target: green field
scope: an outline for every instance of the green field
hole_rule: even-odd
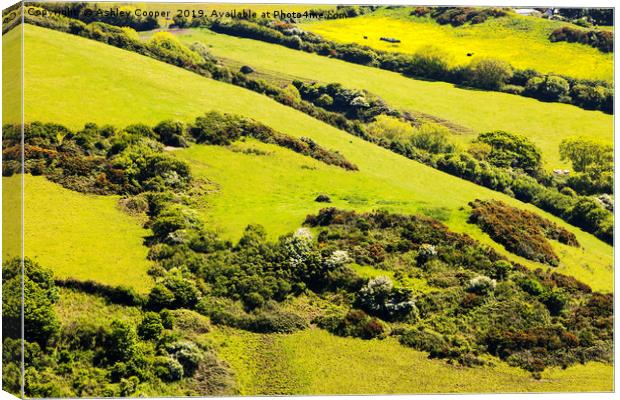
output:
[[[396,73],[307,53],[264,42],[218,34],[205,30],[191,30],[180,37],[187,43],[201,41],[209,45],[213,54],[255,68],[256,72],[295,77],[322,82],[340,82],[346,87],[364,89],[381,97],[393,107],[404,110],[428,114],[462,127],[454,139],[462,144],[468,142],[481,132],[503,130],[529,137],[543,151],[543,161],[548,169],[569,167],[567,163],[560,161],[558,147],[563,138],[578,135],[586,136],[611,143],[613,135],[613,116],[597,111],[587,111],[571,105],[556,103],[546,103],[530,98],[502,93],[458,88],[451,84],[410,79]]]
[[[56,277],[61,278],[73,277],[82,280],[94,280],[105,284],[131,286],[143,293],[148,291],[153,284],[153,280],[146,272],[149,266],[146,256],[148,249],[142,245],[143,238],[148,234],[135,219],[118,210],[116,204],[118,196],[105,196],[85,195],[66,189],[43,178],[26,175],[25,180],[25,208],[24,239],[25,255],[53,270]],[[6,198],[3,202],[3,226],[7,227],[12,221],[11,212],[5,212],[15,206],[14,202],[20,202],[20,196]],[[3,246],[7,255],[14,256],[19,237],[11,235],[3,238]],[[15,176],[10,178],[3,178],[3,186],[10,187],[20,178]]]
[[[612,391],[613,367],[598,363],[571,367],[565,370],[551,369],[545,371],[540,381],[534,379],[526,372],[500,363],[492,367],[463,368],[449,365],[441,360],[429,360],[427,354],[403,347],[394,339],[364,341],[359,339],[337,337],[318,329],[311,329],[288,335],[262,335],[229,329],[219,329],[208,335],[215,344],[219,354],[236,371],[241,394],[249,395],[259,393],[266,395],[289,394],[340,394],[363,393],[371,394],[446,393],[584,391]]]
[[[557,270],[574,276],[599,291],[613,291],[613,247],[534,207],[408,159],[346,133],[256,93],[94,41],[33,26],[26,26],[26,121],[56,122],[77,130],[87,121],[123,127],[132,123],[154,124],[167,118],[189,121],[211,109],[250,117],[290,136],[311,138],[325,148],[336,150],[360,169],[351,172],[277,146],[248,139],[225,146],[195,145],[169,152],[190,165],[192,176],[199,182],[208,182],[208,193],[194,203],[206,225],[228,239],[237,240],[248,223],[265,225],[270,239],[294,230],[302,224],[306,215],[326,206],[313,200],[320,194],[330,195],[331,206],[362,211],[381,209],[403,213],[422,213],[440,219],[454,231],[466,233],[531,268],[548,267],[511,255],[474,225],[467,223],[470,200],[495,199],[538,213],[574,233],[582,247],[575,248],[552,242],[561,262]],[[381,341],[338,337],[314,327],[288,335],[252,333],[216,325],[209,333],[174,332],[213,349],[232,369],[241,395],[383,393],[613,391],[613,365],[592,362],[563,369],[548,368],[537,381],[530,373],[489,357],[495,366],[467,368],[450,365],[444,360],[428,360],[428,354],[400,345],[393,336]],[[459,89],[447,84],[418,81],[383,71],[298,52],[278,46],[192,30],[185,40],[202,40],[212,45],[213,53],[263,70],[270,74],[287,74],[368,89],[398,107],[431,114],[467,128],[458,140],[466,142],[479,130],[505,129],[531,136],[543,149],[548,167],[558,166],[557,145],[563,136],[586,134],[611,142],[613,117],[561,104],[550,104],[506,94]],[[125,284],[145,292],[154,284],[146,272],[149,266],[143,240],[149,233],[137,219],[124,213],[117,206],[118,196],[86,195],[65,189],[41,177],[25,176],[26,203],[25,253],[53,270],[56,276],[89,279],[112,285]],[[61,288],[55,310],[63,327],[89,320],[104,326],[114,317],[137,323],[142,309],[113,305],[101,298]],[[278,306],[310,318],[323,302],[340,306],[311,293],[280,302]],[[186,389],[181,381],[159,387],[143,387],[135,395],[182,395]],[[3,203],[4,222],[15,221],[20,196],[8,196]],[[397,284],[424,291],[427,287],[424,280],[403,278]],[[374,267],[355,265],[356,272],[367,278],[384,274]],[[16,194],[18,177],[3,178],[5,192]],[[5,250],[19,248],[17,237],[4,240]],[[4,38],[10,47],[17,37],[13,30]]]
[[[535,210],[575,232],[583,248],[577,249],[557,244],[561,259],[560,271],[572,274],[598,290],[612,291],[612,248],[599,240],[534,207],[420,164],[352,136],[260,95],[231,85],[210,80],[168,65],[96,42],[28,25],[26,32],[30,64],[26,71],[26,120],[54,121],[75,128],[86,122],[109,123],[121,126],[136,122],[153,124],[167,118],[189,120],[209,110],[244,114],[292,136],[308,136],[325,147],[337,150],[360,168],[360,172],[346,172],[278,148],[271,149],[278,157],[267,162],[259,156],[247,155],[219,147],[197,146],[177,153],[190,162],[196,175],[210,178],[220,187],[219,192],[207,198],[205,218],[226,237],[237,238],[244,226],[250,223],[265,224],[272,236],[293,230],[302,223],[307,214],[320,208],[313,200],[317,193],[325,192],[339,199],[335,204],[363,210],[381,208],[404,212],[420,212],[441,217],[454,230],[466,233],[507,253],[477,228],[467,223],[467,203],[476,198],[495,198],[526,209]],[[303,164],[314,165],[317,169],[305,170],[299,175],[290,173],[291,168],[300,169]],[[68,75],[67,71],[81,71],[76,76]],[[509,98],[531,101],[513,96]],[[526,262],[534,267],[542,265]]]
[[[346,43],[358,43],[382,50],[413,54],[421,48],[430,44],[443,50],[452,57],[452,65],[465,65],[472,60],[466,55],[473,52],[473,57],[490,57],[503,60],[520,69],[533,69],[543,73],[560,74],[582,79],[599,79],[613,82],[613,53],[604,53],[592,47],[583,44],[563,42],[551,43],[548,38],[552,31],[569,23],[519,15],[512,13],[506,17],[490,19],[480,24],[468,24],[457,27],[439,24],[429,17],[417,17],[408,15],[412,8],[403,8],[392,10],[382,9],[374,13],[354,18],[317,21],[301,24],[302,28],[322,36],[326,39]],[[392,37],[400,39],[401,43],[390,43],[380,40],[380,37]]]

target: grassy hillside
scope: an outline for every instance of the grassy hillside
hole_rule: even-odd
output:
[[[359,339],[337,337],[318,329],[311,329],[289,335],[262,335],[228,329],[220,329],[208,335],[215,345],[220,356],[229,363],[236,372],[242,394],[339,394],[362,393],[374,394],[419,393],[515,392],[584,391],[610,391],[613,367],[597,363],[571,367],[565,370],[551,369],[543,373],[543,377],[539,382],[523,371],[501,364],[491,367],[464,368],[449,365],[442,360],[429,360],[426,354],[400,345],[393,339],[364,341]]]
[[[22,42],[22,30],[18,28],[11,30],[8,34],[3,36],[2,45],[3,52],[2,63],[3,68],[2,81],[2,96],[3,100],[2,109],[2,117],[3,123],[13,123],[21,121],[21,110],[22,86],[21,82],[22,62],[21,52]]]
[[[336,149],[360,168],[360,172],[346,172],[315,163],[316,170],[302,170],[299,175],[290,173],[315,161],[280,149],[269,149],[279,156],[267,161],[259,156],[247,155],[219,147],[198,146],[176,153],[192,163],[195,175],[210,178],[220,187],[218,193],[207,197],[205,216],[230,237],[237,237],[244,226],[250,223],[265,224],[273,235],[293,230],[302,223],[308,213],[319,208],[313,200],[317,193],[324,192],[335,196],[340,204],[359,209],[385,208],[406,212],[421,212],[440,217],[454,230],[468,233],[480,240],[501,249],[476,227],[467,223],[467,203],[476,198],[497,198],[514,205],[532,210],[536,208],[417,163],[354,137],[255,93],[230,85],[210,80],[168,65],[96,42],[36,27],[27,26],[27,52],[32,55],[26,73],[27,92],[26,115],[27,120],[55,121],[75,128],[88,121],[122,126],[135,122],[153,124],[167,118],[189,120],[209,110],[244,114],[292,136],[307,136],[327,148]],[[562,246],[560,271],[571,273],[597,289],[612,290],[612,247],[548,214],[540,213],[575,232],[583,248],[579,249]],[[79,75],[68,76],[66,71],[79,71]],[[532,267],[541,265],[528,262]]]
[[[465,142],[471,140],[477,133],[499,129],[527,136],[543,150],[543,163],[550,169],[569,166],[560,161],[558,147],[563,138],[576,135],[582,135],[608,142],[612,142],[613,116],[597,111],[587,111],[571,105],[556,103],[546,103],[533,99],[504,93],[462,89],[447,83],[416,80],[391,72],[306,53],[259,41],[217,34],[207,30],[189,30],[182,38],[188,43],[201,41],[209,45],[213,54],[251,66],[259,72],[290,76],[323,82],[339,82],[347,87],[365,89],[381,97],[394,107],[428,114],[464,127],[464,132],[456,137],[457,141]]]
[[[25,255],[36,260],[52,269],[56,277],[61,278],[71,277],[83,280],[94,280],[111,285],[124,285],[133,287],[142,293],[148,291],[153,283],[152,279],[146,272],[150,263],[146,260],[147,248],[142,245],[143,237],[148,234],[136,220],[117,209],[117,197],[86,195],[68,190],[43,178],[26,175],[25,180]],[[20,202],[20,197],[5,197],[3,204],[3,226],[11,222],[12,214],[6,211],[15,206],[14,202]],[[13,236],[3,237],[3,245],[5,253],[14,256],[13,252],[18,244],[18,237]],[[3,178],[3,186],[10,187],[20,178],[15,176],[10,178]]]
[[[454,64],[467,64],[471,59],[466,53],[473,53],[474,57],[491,57],[504,60],[516,67],[522,69],[530,68],[545,73],[561,74],[584,79],[600,79],[613,82],[613,53],[605,53],[586,45],[565,42],[551,43],[548,38],[552,31],[568,23],[518,15],[513,13],[506,17],[488,20],[480,24],[455,27],[439,24],[429,17],[417,17],[408,15],[413,8],[403,8],[392,10],[380,10],[372,14],[354,18],[310,22],[302,25],[303,28],[334,41],[348,43],[354,42],[372,47],[377,49],[405,53],[414,53],[422,47],[430,44],[442,49],[452,56]],[[380,37],[392,37],[400,39],[401,43],[393,44],[380,40]]]

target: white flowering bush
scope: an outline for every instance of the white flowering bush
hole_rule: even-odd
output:
[[[325,261],[329,269],[334,269],[344,265],[352,261],[347,251],[339,250],[335,250]]]
[[[494,291],[496,286],[496,280],[490,278],[486,276],[481,275],[471,279],[468,284],[467,289],[470,292],[478,294],[486,294]]]
[[[415,304],[410,299],[410,292],[405,289],[395,289],[391,280],[384,276],[379,276],[369,281],[359,292],[356,302],[359,307],[372,314],[388,320],[392,320],[399,319],[409,314],[414,308]]]

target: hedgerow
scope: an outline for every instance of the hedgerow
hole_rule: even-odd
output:
[[[613,52],[614,46],[614,35],[612,31],[607,31],[595,29],[587,29],[575,28],[568,26],[564,26],[553,31],[549,37],[550,42],[559,42],[561,41],[582,43],[598,49],[603,52]]]
[[[608,113],[613,113],[613,88],[604,81],[577,80],[569,77],[559,77],[568,83],[571,91],[573,87],[580,85],[602,92],[602,101],[588,102],[578,96],[573,97],[568,93],[562,96],[554,97],[543,91],[526,91],[521,77],[526,73],[546,80],[547,75],[532,71],[524,71],[516,70],[501,61],[491,59],[473,60],[471,64],[465,67],[458,66],[453,68],[439,59],[430,70],[427,63],[420,64],[420,59],[424,57],[423,51],[412,56],[404,54],[377,50],[366,46],[355,44],[341,44],[326,40],[312,33],[303,31],[290,24],[267,20],[254,22],[246,21],[226,21],[203,19],[194,19],[193,27],[205,27],[219,33],[265,41],[308,52],[340,59],[350,62],[385,69],[415,77],[443,80],[452,83],[489,90],[502,90],[506,85],[510,85],[512,93],[526,95],[546,101],[558,101],[567,102],[582,107],[598,109]],[[448,17],[447,24],[453,14],[457,23],[465,23],[471,15],[470,21],[486,18],[481,16],[493,12],[489,9],[478,12],[462,12],[455,9],[444,12]]]
[[[191,177],[188,165],[164,151],[164,144],[170,145],[175,144],[186,146],[189,141],[212,144],[226,145],[246,135],[266,143],[275,144],[314,158],[327,164],[350,170],[357,170],[356,166],[348,161],[339,153],[327,150],[308,138],[297,139],[280,133],[253,120],[233,115],[209,112],[192,124],[170,121],[164,121],[153,128],[143,125],[131,125],[120,130],[110,126],[98,126],[88,122],[82,130],[75,132],[56,124],[35,122],[24,125],[24,172],[45,176],[63,186],[76,191],[103,194],[137,194],[144,191],[163,192],[169,189],[176,190],[186,188]],[[3,142],[3,176],[21,172],[21,145],[19,137],[22,127],[15,125],[6,125],[3,130],[7,133]]]
[[[150,50],[149,46],[132,37],[118,28],[109,25],[108,31],[115,33],[91,36],[91,38],[113,44],[176,65],[205,76],[231,83],[268,96],[285,105],[289,106],[343,130],[422,163],[495,190],[502,191],[523,201],[529,202],[590,232],[608,243],[612,241],[611,217],[599,203],[599,209],[574,207],[581,198],[562,194],[554,188],[522,177],[510,170],[494,168],[463,153],[455,154],[450,151],[435,156],[407,141],[372,137],[364,125],[357,121],[348,119],[344,113],[349,113],[357,107],[350,104],[339,112],[329,111],[322,107],[330,107],[327,100],[319,101],[320,96],[315,99],[320,106],[296,97],[290,90],[279,88],[261,81],[252,79],[239,72],[233,72],[219,65],[199,46],[191,46],[197,50],[195,55],[204,54],[202,63],[186,62],[184,54],[194,53],[176,41],[172,46],[166,46],[166,55],[169,48],[178,48],[177,56],[171,58]],[[302,143],[283,139],[283,144],[296,149],[307,155],[323,158],[326,162],[335,164],[347,169],[355,169],[355,166],[347,162],[337,153],[328,154],[315,148],[311,142]],[[608,89],[602,86],[593,87],[567,78],[566,80],[584,100],[584,104],[593,101],[611,105]],[[528,81],[539,79],[540,75],[533,71],[514,71],[513,78],[517,84],[526,85]],[[414,122],[413,118],[405,113],[400,115],[388,107],[382,115],[396,115],[407,121]],[[378,111],[383,109],[384,105],[380,99],[374,99],[377,106],[371,114],[365,117],[375,118]],[[539,89],[554,87],[543,80],[536,90],[548,97],[547,90]],[[265,27],[245,21],[237,21],[243,25],[243,31],[251,32],[252,26]],[[277,22],[273,27],[287,32],[292,26]],[[315,38],[309,33],[304,36],[309,43],[320,42],[320,38]],[[199,25],[212,23],[207,19],[195,18],[193,23]],[[18,164],[10,160],[4,169],[18,168]],[[347,93],[352,90],[331,85],[340,93]],[[590,96],[590,92],[603,93],[602,97]],[[281,137],[271,136],[271,143]],[[120,41],[116,36],[124,34]],[[168,36],[167,41],[176,40]],[[216,27],[220,22],[214,21]]]
[[[419,17],[428,15],[442,25],[449,24],[455,27],[463,25],[467,23],[474,24],[483,23],[489,18],[497,18],[505,16],[509,14],[506,10],[498,8],[483,8],[461,7],[417,7],[409,13]]]

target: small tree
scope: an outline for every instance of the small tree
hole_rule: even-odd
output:
[[[570,160],[572,164],[573,168],[576,172],[585,172],[590,168],[596,168],[602,171],[608,171],[613,170],[613,146],[595,141],[595,140],[583,137],[577,137],[573,138],[568,138],[563,140],[560,145],[560,154],[562,160]]]

